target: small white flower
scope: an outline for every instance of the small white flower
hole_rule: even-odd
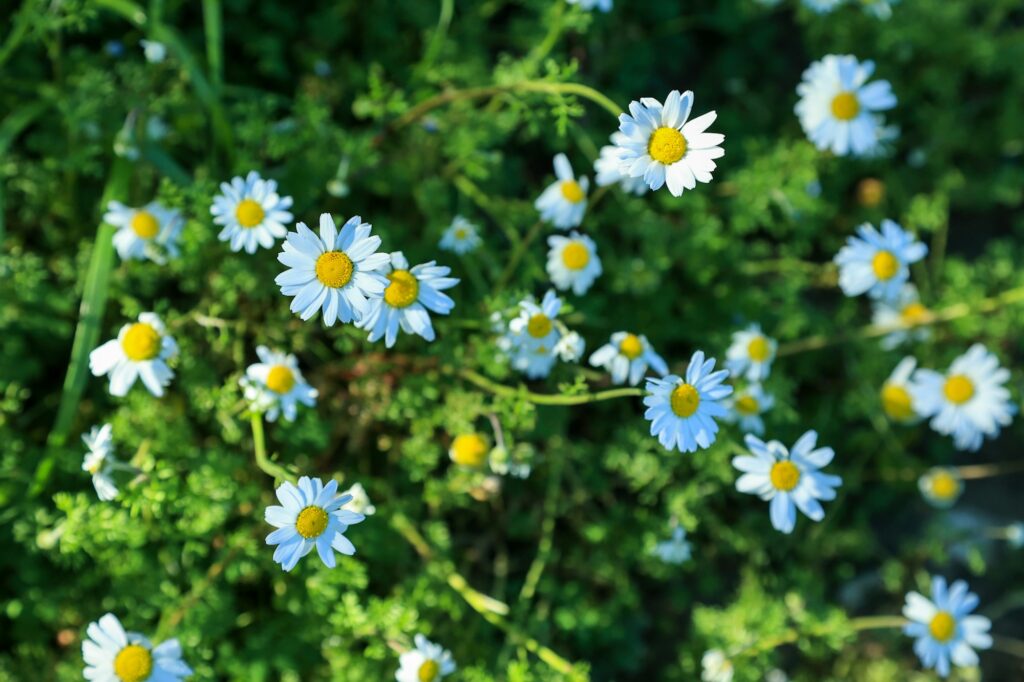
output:
[[[594,167],[596,184],[601,187],[617,184],[627,193],[642,196],[650,189],[642,177],[633,177],[623,174],[621,167],[620,154],[620,149],[629,139],[620,132],[616,131],[611,137],[612,145],[606,145],[601,148],[599,157],[595,162]]]
[[[892,6],[898,4],[899,0],[859,0],[863,7],[864,11],[881,20],[888,20],[892,15]]]
[[[535,202],[535,208],[541,213],[541,219],[550,222],[557,228],[565,230],[578,226],[582,221],[587,205],[587,191],[589,187],[589,179],[584,175],[577,182],[570,164],[565,154],[559,153],[554,158],[554,167],[557,180],[546,188]]]
[[[376,508],[372,503],[362,484],[357,482],[347,490],[342,493],[342,496],[350,496],[351,500],[344,505],[350,511],[367,516],[375,514]]]
[[[520,314],[509,322],[508,333],[504,337],[503,344],[510,356],[512,366],[532,379],[547,377],[557,359],[556,347],[562,335],[561,327],[555,322],[563,301],[550,289],[539,305],[530,297],[520,302]]]
[[[446,251],[451,251],[461,255],[471,252],[477,249],[482,243],[477,226],[460,215],[456,215],[451,224],[445,231],[439,243],[439,248]]]
[[[181,647],[177,639],[170,639],[155,647],[140,633],[126,631],[115,615],[107,613],[96,622],[90,623],[87,629],[87,638],[82,640],[82,652],[85,665],[84,678],[93,682],[175,682],[192,675],[192,671],[182,658]]]
[[[722,650],[718,649],[712,649],[705,652],[702,658],[702,673],[701,678],[702,682],[731,682],[734,674],[734,666]]]
[[[585,341],[576,331],[569,331],[560,338],[555,346],[555,351],[559,358],[564,362],[578,362],[585,352]]]
[[[650,395],[646,396],[643,401],[647,408],[644,415],[651,423],[650,431],[667,450],[675,449],[685,453],[707,448],[714,442],[719,428],[714,419],[726,417],[727,411],[720,401],[733,393],[733,388],[723,383],[729,375],[728,369],[714,372],[715,359],[705,359],[703,351],[697,351],[692,356],[684,378],[671,374],[662,379],[648,378],[646,388]]]
[[[892,350],[910,341],[926,341],[931,338],[931,328],[924,323],[929,319],[930,312],[921,302],[916,286],[908,282],[902,286],[895,298],[891,300],[880,299],[873,302],[873,313],[872,324],[877,326],[897,329],[882,338],[880,346],[886,350]]]
[[[839,285],[846,296],[857,296],[866,292],[873,299],[895,300],[900,294],[903,286],[909,279],[909,266],[925,257],[928,247],[892,220],[882,220],[880,232],[868,223],[862,224],[857,230],[858,236],[849,237],[834,259],[839,268]]]
[[[771,365],[775,357],[778,343],[773,339],[763,334],[758,324],[752,324],[747,329],[732,333],[732,343],[727,352],[726,359],[726,366],[734,377],[742,377],[749,381],[758,382],[765,380],[769,376]]]
[[[949,508],[955,504],[963,492],[963,483],[961,477],[956,469],[943,467],[933,467],[923,474],[918,481],[918,486],[922,495],[928,503],[937,508]]]
[[[729,424],[738,422],[741,430],[745,433],[752,433],[759,436],[764,434],[765,427],[762,415],[774,406],[774,397],[765,391],[760,384],[752,384],[734,393],[726,402],[729,412],[725,419]]]
[[[252,411],[265,412],[267,420],[273,422],[282,412],[286,421],[294,421],[299,403],[311,407],[315,406],[318,392],[306,382],[298,366],[298,361],[295,355],[272,350],[260,344],[256,350],[260,361],[249,366],[244,377],[239,382]]]
[[[161,265],[166,262],[165,254],[173,258],[179,255],[177,244],[183,223],[180,213],[176,210],[165,208],[157,202],[152,202],[141,208],[133,208],[116,201],[110,201],[103,219],[107,223],[118,228],[113,237],[113,243],[121,260],[143,260],[148,259]]]
[[[907,594],[902,614],[912,622],[904,627],[904,634],[915,638],[914,649],[925,669],[934,668],[941,677],[948,676],[952,664],[959,667],[973,667],[978,665],[979,659],[974,649],[986,649],[992,646],[992,638],[988,633],[992,623],[988,618],[978,615],[968,615],[977,607],[979,600],[976,594],[970,592],[966,582],[959,580],[947,588],[945,577],[933,576],[930,600],[914,590]]]
[[[582,9],[587,10],[599,9],[604,12],[609,12],[612,8],[613,4],[613,0],[565,0],[570,4],[574,4],[579,5]]]
[[[293,220],[293,215],[288,210],[294,202],[290,196],[281,197],[277,193],[277,182],[271,179],[265,180],[255,171],[251,171],[245,178],[237,177],[220,185],[221,193],[214,198],[210,210],[216,224],[224,226],[218,237],[219,241],[229,242],[231,250],[237,252],[244,248],[247,253],[254,254],[258,247],[269,248],[273,247],[276,239],[284,238],[287,233],[286,225]]]
[[[370,299],[382,297],[388,281],[379,270],[388,265],[390,259],[387,253],[376,253],[381,241],[380,236],[371,236],[371,224],[363,223],[359,215],[347,220],[339,233],[330,214],[325,213],[320,215],[319,236],[301,222],[297,223],[297,232],[288,233],[278,260],[289,268],[274,278],[283,295],[293,297],[290,308],[293,313],[300,313],[302,320],[308,320],[322,309],[324,325],[331,326],[338,320],[344,323],[358,321],[370,310]]]
[[[113,473],[118,467],[113,452],[112,428],[110,424],[105,424],[101,427],[93,426],[89,433],[82,436],[83,441],[88,449],[83,461],[82,469],[91,475],[94,487],[100,500],[109,501],[116,498],[118,490],[113,479]]]
[[[892,421],[904,423],[911,423],[918,420],[920,416],[914,396],[916,389],[914,377],[916,366],[916,360],[909,356],[900,361],[882,387],[880,394],[880,398],[884,412]]]
[[[143,49],[146,60],[150,63],[160,63],[165,60],[167,53],[167,49],[164,43],[142,39],[139,44]]]
[[[678,197],[687,189],[695,189],[697,182],[710,183],[716,166],[714,160],[725,155],[721,146],[725,135],[705,132],[718,115],[713,111],[688,121],[694,98],[692,91],[681,93],[674,89],[666,99],[664,106],[657,99],[645,98],[629,103],[629,113],[620,114],[620,132],[625,136],[616,143],[619,148],[620,170],[626,176],[643,179],[652,190],[658,190],[666,183],[671,194]]]
[[[593,367],[601,367],[610,373],[613,383],[618,384],[628,383],[635,386],[640,383],[650,366],[658,375],[664,377],[668,372],[667,364],[654,350],[644,335],[637,335],[623,331],[619,331],[612,334],[609,342],[597,349],[588,360]]]
[[[338,481],[330,480],[325,486],[320,479],[303,476],[298,480],[298,486],[286,481],[275,491],[280,504],[267,507],[265,511],[265,521],[278,528],[266,537],[267,545],[278,545],[272,558],[286,571],[291,571],[300,559],[311,552],[315,546],[322,562],[330,569],[336,566],[335,551],[352,556],[357,550],[344,534],[348,527],[364,520],[364,515],[342,508],[354,498],[350,495],[336,495]]]
[[[1019,549],[1024,546],[1024,523],[1020,522],[1016,522],[1009,525],[1005,528],[1005,536],[1008,543],[1013,549]]]
[[[395,678],[397,682],[436,682],[455,671],[456,667],[450,652],[426,639],[421,633],[414,636],[415,648],[400,655],[400,668],[396,673]]]
[[[124,396],[139,377],[150,392],[157,397],[163,396],[163,388],[169,384],[175,374],[165,361],[177,355],[178,349],[175,340],[167,333],[161,320],[156,314],[147,312],[139,315],[138,322],[122,325],[117,338],[106,342],[90,353],[90,368],[94,376],[109,375],[109,390],[113,396]]]
[[[820,469],[832,461],[835,453],[831,447],[817,448],[817,433],[811,429],[799,438],[790,452],[781,442],[773,440],[766,443],[752,434],[746,435],[745,442],[752,454],[735,457],[732,461],[733,466],[744,473],[736,482],[736,489],[741,493],[756,494],[766,501],[770,501],[770,519],[775,529],[787,534],[792,532],[795,525],[797,508],[813,521],[822,521],[825,512],[818,500],[833,500],[836,495],[835,489],[843,483],[840,477],[821,473]]]
[[[560,290],[572,289],[574,294],[583,295],[602,272],[601,262],[597,252],[596,244],[589,237],[574,231],[568,236],[553,235],[548,238],[549,249],[546,269],[555,287]]]
[[[652,550],[652,554],[657,557],[663,562],[677,565],[682,564],[690,560],[692,552],[691,544],[686,539],[686,534],[685,529],[677,525],[673,530],[670,539],[658,543]]]

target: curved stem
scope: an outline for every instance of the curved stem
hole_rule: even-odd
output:
[[[276,480],[295,481],[295,476],[288,468],[274,462],[267,456],[262,415],[255,412],[251,414],[250,420],[252,429],[256,464],[262,471]]]
[[[458,372],[460,377],[480,388],[500,396],[509,397],[519,397],[537,405],[568,406],[586,404],[594,402],[625,397],[643,397],[646,393],[642,388],[622,388],[575,395],[553,394],[541,394],[528,391],[524,386],[514,387],[495,382],[472,370],[464,369]]]

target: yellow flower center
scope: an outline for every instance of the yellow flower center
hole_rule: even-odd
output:
[[[151,239],[156,236],[159,230],[159,223],[154,215],[146,211],[137,211],[131,219],[130,226],[137,236],[143,239]]]
[[[562,259],[565,267],[571,270],[580,270],[587,266],[590,258],[588,250],[584,244],[576,241],[571,241],[565,246],[562,252]]]
[[[530,318],[527,324],[527,331],[530,336],[537,339],[544,338],[550,334],[552,330],[552,321],[545,315],[541,313],[537,313]]]
[[[276,393],[281,394],[285,394],[291,391],[295,383],[295,378],[293,372],[285,365],[279,364],[272,366],[267,376],[266,383],[267,388]]]
[[[427,659],[419,667],[417,675],[420,682],[434,682],[437,678],[440,671],[440,667],[438,663],[431,659]]]
[[[639,337],[633,334],[627,334],[620,343],[619,348],[621,353],[631,360],[635,359],[643,353],[643,346]]]
[[[159,354],[161,347],[161,337],[158,331],[152,326],[145,323],[139,322],[131,325],[122,340],[122,346],[126,356],[131,360],[137,362],[150,360]]]
[[[384,294],[385,302],[393,308],[406,308],[417,301],[419,289],[419,283],[415,276],[406,270],[395,270],[387,275],[390,283],[386,288]]]
[[[315,265],[316,277],[324,286],[332,288],[340,288],[345,286],[352,278],[354,267],[352,262],[348,255],[340,251],[328,251],[319,256]]]
[[[799,482],[801,475],[800,470],[790,460],[783,460],[774,463],[770,471],[770,480],[773,486],[778,490],[787,492],[793,490]]]
[[[956,621],[950,613],[943,611],[938,611],[929,623],[929,630],[933,638],[939,642],[946,642],[953,638],[956,628]]]
[[[665,165],[670,165],[676,163],[685,156],[687,149],[687,141],[680,131],[674,128],[666,127],[660,127],[654,131],[649,139],[648,152],[653,159]]]
[[[240,201],[236,208],[236,218],[240,225],[245,228],[252,228],[258,225],[263,221],[265,214],[261,205],[253,199],[247,198]]]
[[[322,508],[318,506],[308,506],[301,510],[296,520],[295,525],[297,531],[303,538],[310,539],[318,537],[324,532],[328,524],[329,517],[326,511]]]
[[[771,349],[768,340],[762,336],[757,336],[749,342],[747,350],[751,360],[760,363],[764,362],[770,357]]]
[[[741,395],[735,402],[734,406],[737,412],[745,416],[750,416],[758,414],[760,407],[758,400],[753,395]]]
[[[974,386],[971,380],[965,375],[953,375],[946,380],[943,390],[946,398],[952,403],[956,405],[960,405],[969,401],[973,396],[975,392]]]
[[[585,195],[581,186],[574,180],[566,180],[561,182],[560,188],[563,196],[569,203],[578,203],[582,201]]]
[[[882,281],[887,281],[897,274],[899,267],[899,262],[895,256],[889,251],[885,250],[881,250],[876,253],[872,259],[872,269],[877,278]]]
[[[488,450],[487,444],[483,437],[477,434],[464,434],[458,436],[453,440],[450,452],[452,460],[458,465],[477,468],[483,466]]]
[[[686,383],[682,383],[675,388],[671,394],[670,399],[670,403],[673,413],[680,417],[687,418],[693,415],[698,409],[700,402],[700,395],[695,387]]]
[[[935,473],[931,479],[931,491],[934,496],[942,500],[949,500],[955,497],[960,489],[960,482],[952,475],[946,471],[942,470]]]
[[[888,383],[883,386],[881,393],[881,398],[883,409],[887,416],[893,420],[902,421],[911,419],[915,414],[912,404],[912,399],[910,393],[902,386],[896,384]]]
[[[857,199],[861,205],[870,208],[876,207],[881,203],[885,196],[885,184],[876,178],[866,178],[861,180],[857,187]]]
[[[909,304],[903,308],[900,314],[903,322],[909,325],[919,324],[925,321],[929,315],[929,311],[924,305],[919,302],[915,302]]]
[[[467,237],[467,233],[466,229],[462,228],[455,229],[454,235],[457,240],[462,240]]]
[[[831,105],[831,109],[834,116],[838,119],[844,121],[852,120],[859,114],[860,108],[859,102],[855,94],[851,92],[841,92],[833,98]]]
[[[153,668],[153,659],[149,650],[137,644],[130,644],[119,651],[114,660],[114,674],[123,682],[142,682],[150,676]]]
[[[96,458],[93,463],[89,464],[87,470],[90,475],[96,475],[100,470],[103,463],[103,458]]]

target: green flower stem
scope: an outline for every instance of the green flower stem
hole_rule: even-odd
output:
[[[525,255],[530,244],[536,239],[544,225],[543,221],[538,219],[523,235],[521,239],[517,239],[514,243],[513,249],[505,268],[499,277],[495,286],[495,292],[500,293],[507,286],[514,274],[520,262]]]
[[[447,36],[454,14],[454,0],[441,0],[441,7],[438,22],[434,32],[426,49],[423,57],[417,69],[418,73],[424,73],[428,72],[439,52]]]
[[[526,73],[534,73],[539,65],[555,47],[564,30],[564,19],[565,8],[567,3],[559,1],[554,3],[550,16],[547,22],[549,27],[548,32],[545,36],[530,52],[523,62]]]
[[[640,388],[621,388],[589,393],[573,395],[557,394],[541,394],[528,391],[524,386],[514,387],[495,382],[480,374],[470,369],[464,369],[457,371],[460,377],[480,388],[499,396],[508,397],[518,397],[539,405],[564,406],[581,405],[600,401],[626,397],[643,397],[647,392]]]
[[[213,88],[218,92],[223,84],[224,63],[223,56],[223,28],[221,0],[202,0],[207,59],[207,63]]]
[[[791,627],[778,636],[755,643],[738,651],[735,655],[740,656],[747,656],[772,650],[785,645],[794,643],[802,637],[811,637],[822,636],[831,632],[831,628],[827,630],[821,627],[816,627],[802,633]],[[849,621],[849,627],[856,632],[881,629],[902,628],[908,621],[904,617],[892,615],[880,615],[854,618]]]
[[[564,457],[554,457],[549,459],[551,466],[543,511],[543,520],[541,528],[541,538],[538,544],[537,554],[528,571],[519,595],[518,604],[524,607],[524,611],[533,597],[547,563],[552,555],[553,541],[561,479]]]
[[[262,471],[276,480],[295,482],[296,478],[295,474],[285,466],[273,462],[268,456],[266,450],[263,420],[262,415],[254,412],[250,417],[252,429],[256,464]]]

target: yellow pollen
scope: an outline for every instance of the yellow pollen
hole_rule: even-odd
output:
[[[122,340],[122,348],[129,359],[136,362],[151,360],[159,354],[161,347],[161,337],[158,331],[152,326],[145,323],[139,322],[131,325]]]
[[[884,411],[889,418],[898,421],[905,421],[914,417],[915,413],[913,409],[911,394],[902,386],[891,383],[886,383],[881,390],[881,400]]]
[[[690,384],[682,383],[673,390],[670,397],[670,403],[673,413],[680,417],[687,418],[693,415],[698,409],[700,402],[700,397],[696,388]]]
[[[876,253],[872,259],[872,269],[877,278],[882,281],[887,281],[896,275],[899,269],[899,262],[895,256],[889,251],[885,250],[881,250]]]
[[[747,350],[750,358],[753,362],[763,363],[768,359],[771,353],[771,349],[767,339],[762,336],[757,336],[749,342]]]
[[[531,337],[539,339],[547,337],[552,332],[552,321],[545,314],[539,313],[532,316],[527,323],[527,332]]]
[[[265,213],[261,205],[253,199],[247,198],[238,203],[236,210],[236,219],[243,228],[252,228],[260,224],[264,220]]]
[[[799,482],[801,475],[800,471],[790,460],[782,460],[774,463],[770,471],[770,480],[773,486],[778,490],[787,492],[793,490]]]
[[[454,235],[456,239],[461,240],[465,239],[467,237],[467,233],[466,229],[462,228],[455,229]]]
[[[946,642],[952,639],[955,634],[956,628],[956,622],[950,613],[943,611],[938,611],[929,624],[929,630],[933,638],[939,642]]]
[[[741,395],[735,402],[734,406],[737,412],[743,415],[748,416],[756,415],[759,411],[760,408],[758,400],[752,395]]]
[[[561,254],[563,263],[565,267],[571,270],[580,270],[586,267],[590,258],[588,249],[583,243],[576,241],[572,241],[565,246]]]
[[[925,321],[930,314],[927,308],[919,302],[915,302],[909,304],[903,308],[900,314],[903,322],[908,325],[919,324]]]
[[[841,92],[833,98],[831,105],[831,109],[834,116],[839,120],[846,121],[856,118],[860,110],[860,104],[855,94],[851,92]]]
[[[137,644],[130,644],[119,651],[114,660],[114,672],[121,682],[142,682],[150,677],[153,667],[153,659],[149,650]]]
[[[154,215],[146,211],[137,211],[131,219],[130,226],[137,236],[143,239],[151,239],[156,236],[159,230],[159,223]]]
[[[582,187],[574,180],[566,180],[561,182],[560,189],[564,198],[571,203],[580,203],[585,197]]]
[[[947,471],[942,470],[935,473],[931,480],[931,491],[933,495],[941,500],[949,500],[955,497],[960,489],[960,484],[958,480]]]
[[[390,283],[386,288],[384,294],[385,302],[393,308],[406,308],[417,301],[419,289],[419,283],[415,276],[406,270],[395,270],[387,275]]]
[[[295,383],[295,378],[293,372],[285,365],[279,364],[272,366],[267,376],[266,383],[267,388],[276,393],[281,394],[285,394],[291,391]]]
[[[418,670],[418,678],[420,682],[434,682],[437,678],[440,671],[440,667],[438,663],[431,659],[426,659],[420,666]]]
[[[654,131],[649,139],[648,152],[653,159],[665,165],[670,165],[676,163],[685,156],[687,149],[687,141],[680,131],[674,128],[666,127],[660,127]]]
[[[972,382],[966,375],[954,375],[949,377],[946,381],[943,389],[945,397],[952,403],[958,405],[966,403],[974,396],[975,390]]]
[[[464,434],[456,437],[453,441],[450,450],[451,459],[458,465],[477,468],[483,466],[488,450],[487,444],[483,437],[477,434]]]
[[[348,255],[340,251],[327,251],[319,256],[315,265],[316,277],[324,286],[332,288],[340,288],[345,286],[352,278],[354,267],[352,262]]]
[[[310,539],[319,537],[325,531],[329,520],[327,512],[322,508],[318,506],[308,506],[301,510],[296,520],[295,525],[297,531],[303,538]]]
[[[96,475],[100,469],[102,465],[103,461],[102,459],[97,459],[93,464],[89,465],[87,472],[92,475]]]
[[[633,360],[640,356],[643,352],[643,346],[639,337],[633,334],[627,334],[620,343],[619,348],[620,352],[629,359]]]

